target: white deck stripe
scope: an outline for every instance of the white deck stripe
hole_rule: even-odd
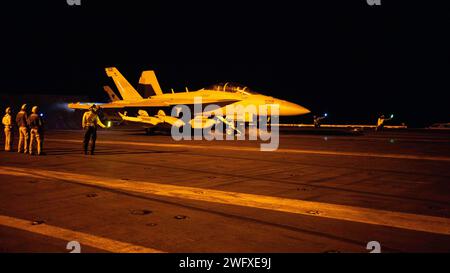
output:
[[[434,161],[441,161],[450,162],[450,157],[438,156],[426,156],[418,155],[396,154],[373,153],[361,152],[349,152],[337,151],[315,150],[292,149],[279,149],[271,152],[282,153],[309,154],[320,155],[345,156],[364,157],[384,158],[395,159],[423,160]],[[154,147],[169,148],[187,148],[191,149],[218,150],[244,151],[249,152],[261,152],[259,148],[251,147],[240,147],[212,145],[199,145],[175,144],[152,143],[123,141],[97,141],[97,144],[114,145],[119,145],[124,147],[129,146]],[[51,138],[44,141],[75,143],[82,143],[82,140],[56,139]]]
[[[10,167],[0,167],[0,174],[12,176],[31,176],[37,178],[55,180],[62,180],[69,181],[84,185],[98,186],[110,189],[119,190],[141,194],[145,194],[209,202],[255,208],[312,216],[370,224],[439,234],[450,235],[450,219],[439,217],[398,212],[342,205],[298,200],[276,197],[215,190],[155,183],[143,181],[125,181],[118,179],[101,177],[64,172],[31,169]]]
[[[0,225],[33,233],[62,240],[69,242],[72,241],[76,241],[80,243],[81,247],[88,246],[110,252],[125,253],[161,253],[162,251],[154,249],[110,239],[67,229],[46,224],[34,225],[29,221],[4,215],[0,215]],[[66,249],[64,244],[62,250]]]

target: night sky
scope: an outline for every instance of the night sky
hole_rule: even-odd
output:
[[[187,86],[191,91],[219,82],[231,81],[242,83],[259,92],[298,103],[317,113],[328,112],[334,122],[372,122],[379,113],[396,114],[396,123],[404,122],[411,126],[424,126],[436,122],[450,122],[449,92],[450,62],[450,9],[427,1],[382,0],[382,6],[368,6],[366,0],[302,1],[118,1],[82,0],[81,7],[68,6],[65,0],[42,1],[3,1],[0,8],[1,34],[1,93],[20,95],[26,93],[43,94],[87,95],[95,99],[103,98],[102,85],[114,83],[105,75],[104,67],[116,66],[132,84],[136,84],[142,70],[155,69],[163,89],[181,91]]]

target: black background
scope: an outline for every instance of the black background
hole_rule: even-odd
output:
[[[259,92],[295,102],[317,113],[329,112],[331,122],[373,122],[379,113],[396,114],[396,123],[404,122],[411,126],[425,126],[435,122],[450,122],[450,108],[448,104],[450,47],[449,39],[450,11],[443,1],[420,1],[382,0],[382,6],[369,6],[365,0],[305,1],[121,1],[81,0],[81,6],[68,6],[65,0],[42,1],[3,1],[0,7],[1,17],[1,93],[16,94],[34,93],[41,94],[89,95],[93,99],[105,98],[101,86],[113,83],[105,76],[104,67],[116,66],[132,84],[136,84],[142,70],[155,69],[163,90],[183,91],[186,85],[191,91],[217,82],[232,81],[242,83]]]

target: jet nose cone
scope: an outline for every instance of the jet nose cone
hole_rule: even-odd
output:
[[[310,112],[311,111],[304,107],[294,103],[284,101],[281,105],[280,103],[280,115],[283,116],[293,116],[302,115],[310,113]]]

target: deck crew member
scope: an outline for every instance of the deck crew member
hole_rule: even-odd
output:
[[[84,140],[83,142],[84,154],[88,155],[88,150],[89,142],[92,141],[91,144],[90,155],[94,155],[95,150],[95,146],[97,135],[97,126],[99,126],[103,128],[107,128],[106,127],[101,121],[98,115],[99,107],[94,104],[94,105],[90,107],[89,111],[85,112],[82,119],[82,126],[85,131]]]
[[[31,129],[30,133],[31,137],[30,138],[29,152],[32,156],[33,154],[34,146],[34,142],[36,142],[37,146],[37,155],[42,155],[44,136],[43,128],[44,126],[43,121],[41,117],[38,112],[39,110],[37,106],[32,107],[32,113],[29,117],[28,120],[28,124]]]
[[[392,115],[391,118],[387,118],[383,115],[382,115],[378,118],[377,122],[376,131],[380,131],[383,130],[384,126],[384,123],[387,121],[392,119],[393,117]]]
[[[315,115],[313,117],[314,127],[316,128],[320,128],[321,126],[321,121],[326,118],[326,115],[322,116],[323,117],[319,117]]]
[[[12,124],[11,108],[9,107],[7,107],[5,113],[5,114],[2,120],[2,124],[4,125],[5,141],[5,151],[8,152],[12,151],[12,128],[13,122]]]
[[[16,123],[19,129],[18,153],[20,153],[24,152],[25,154],[28,153],[29,137],[28,126],[28,122],[27,105],[23,104],[21,108],[21,110],[16,116]]]

